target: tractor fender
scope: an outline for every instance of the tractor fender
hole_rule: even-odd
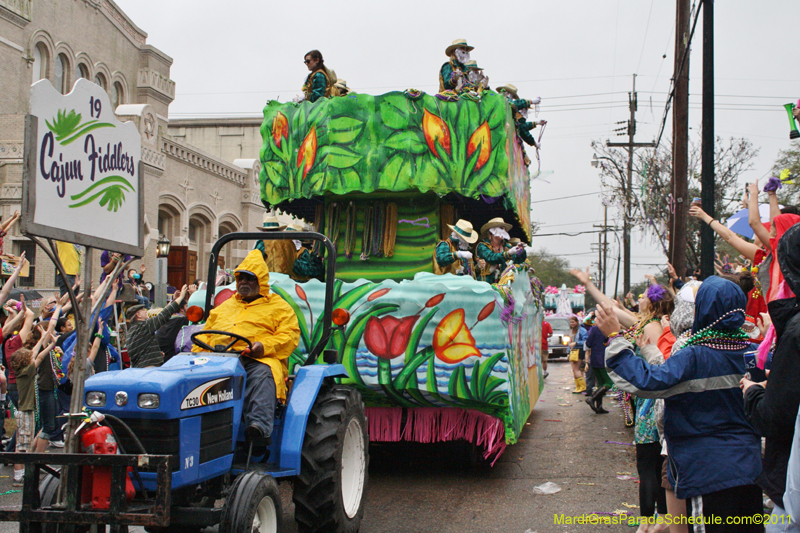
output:
[[[344,366],[340,364],[330,365],[313,365],[297,367],[297,372],[288,402],[281,441],[280,460],[280,469],[285,470],[292,470],[299,474],[301,467],[301,454],[308,417],[315,402],[323,381],[327,378],[343,376],[348,377]]]

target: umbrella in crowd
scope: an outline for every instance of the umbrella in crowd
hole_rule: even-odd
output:
[[[742,209],[727,219],[726,224],[729,229],[738,234],[744,237],[751,239],[754,237],[754,233],[748,222],[748,209]],[[759,209],[760,217],[762,222],[770,222],[770,206],[767,204],[760,204]]]
[[[19,288],[15,288],[10,291],[9,296],[10,299],[19,300],[21,295],[25,297],[26,301],[41,299],[42,295],[38,291],[30,289]]]

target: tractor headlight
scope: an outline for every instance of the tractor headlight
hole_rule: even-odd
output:
[[[86,393],[85,400],[87,406],[92,407],[102,407],[106,405],[106,395],[104,392],[96,391],[91,391]]]
[[[138,407],[145,409],[157,409],[160,405],[160,398],[158,394],[152,393],[141,393],[138,397]]]
[[[128,400],[128,394],[124,391],[118,391],[115,395],[115,401],[116,405],[120,406],[124,406],[127,404]]]

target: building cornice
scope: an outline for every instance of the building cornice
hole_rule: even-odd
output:
[[[102,7],[101,11],[117,26],[118,26],[129,39],[138,46],[142,46],[146,44],[147,33],[137,27],[125,13],[111,0],[83,0],[89,4]]]
[[[166,156],[178,161],[180,161],[205,171],[216,176],[234,183],[241,187],[246,186],[247,180],[247,172],[221,159],[215,157],[167,136],[161,136],[161,150]]]
[[[237,118],[202,118],[178,119],[170,118],[169,123],[169,127],[198,127],[221,126],[256,126],[260,127],[263,121],[262,117],[241,117]]]
[[[22,28],[24,28],[31,20],[32,4],[32,0],[0,0],[0,17]]]

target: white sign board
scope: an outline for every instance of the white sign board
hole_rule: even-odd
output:
[[[45,79],[31,86],[30,119],[26,129],[26,175],[23,181],[23,205],[22,232],[138,256],[143,255],[143,190],[139,168],[141,159],[141,135],[133,122],[122,123],[117,119],[107,94],[100,86],[85,79],[78,79],[69,95],[62,95]]]

